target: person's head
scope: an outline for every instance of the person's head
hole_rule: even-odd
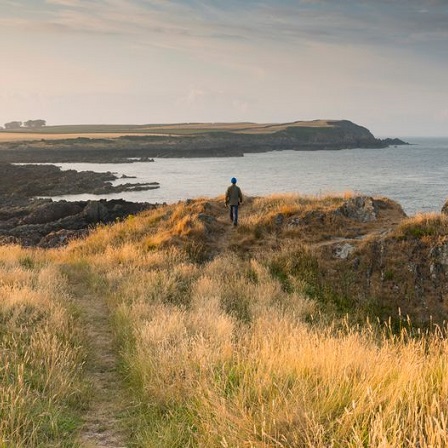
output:
[[[232,177],[231,182],[232,184],[236,184],[237,183],[237,179],[234,177]]]

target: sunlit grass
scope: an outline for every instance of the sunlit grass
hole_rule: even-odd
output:
[[[170,268],[161,281],[159,272],[144,279],[146,287],[137,290],[128,277],[123,290],[116,290],[117,317],[120,327],[125,364],[134,392],[140,399],[142,414],[137,446],[179,447],[184,446],[284,446],[342,447],[351,446],[443,446],[448,440],[444,430],[446,422],[443,408],[448,394],[445,357],[448,347],[440,332],[415,339],[408,337],[405,331],[395,337],[387,327],[382,331],[367,324],[351,328],[349,323],[333,325],[311,324],[317,307],[298,291],[286,292],[265,266],[254,260],[246,262],[231,254],[219,257],[199,270],[190,266],[184,278]],[[177,283],[189,300],[181,300],[171,288]]]
[[[84,386],[82,379],[82,365],[84,354],[81,348],[81,339],[71,312],[70,299],[65,288],[65,282],[55,265],[43,262],[45,255],[41,252],[35,252],[14,246],[1,246],[0,251],[0,378],[0,446],[28,447],[47,446],[71,446],[78,423],[79,409],[84,406],[82,402]]]
[[[82,289],[87,284],[96,290],[94,300],[105,300],[110,310],[120,357],[120,365],[133,411],[123,417],[132,430],[129,446],[167,448],[202,447],[341,447],[440,447],[448,445],[446,405],[448,401],[447,329],[435,327],[428,331],[412,332],[375,322],[332,314],[324,288],[318,283],[319,265],[312,251],[292,230],[283,241],[276,239],[275,216],[302,218],[315,211],[331,214],[354,194],[346,193],[319,196],[279,195],[248,200],[241,210],[241,224],[236,230],[230,227],[222,204],[204,199],[159,208],[108,226],[101,226],[85,239],[73,242],[66,248],[45,252],[4,245],[0,250],[0,333],[1,341],[0,394],[3,405],[0,432],[5,446],[71,446],[78,425],[77,416],[86,399],[83,390],[83,342],[71,295],[73,288]],[[413,236],[416,228],[441,238],[447,233],[445,216],[424,214],[402,222],[395,236]],[[199,215],[217,216],[210,224]],[[72,274],[70,288],[64,271]],[[198,249],[202,244],[207,251],[207,258]],[[330,220],[325,225],[333,232]]]
[[[421,213],[402,221],[396,231],[397,235],[405,238],[410,237],[418,238],[427,237],[445,237],[448,233],[448,215],[437,213]]]

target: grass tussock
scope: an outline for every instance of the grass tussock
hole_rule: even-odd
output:
[[[448,215],[437,213],[422,213],[407,219],[402,222],[396,231],[397,236],[403,238],[422,238],[429,237],[427,238],[441,237],[445,238],[448,233]]]
[[[319,196],[292,194],[276,194],[264,197],[254,199],[254,219],[259,219],[266,216],[270,218],[278,214],[282,214],[286,216],[290,216],[296,214],[304,214],[308,212],[317,210],[323,212],[333,210],[353,195],[351,192],[344,192],[338,195],[317,195]]]

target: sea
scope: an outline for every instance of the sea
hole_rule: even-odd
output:
[[[296,193],[316,196],[348,192],[376,196],[383,196],[399,202],[408,216],[423,212],[439,212],[448,197],[448,138],[410,138],[402,138],[411,145],[374,149],[359,149],[307,151],[277,151],[224,158],[156,158],[153,162],[113,163],[62,163],[57,165],[64,169],[73,169],[80,171],[112,172],[118,176],[134,177],[115,180],[114,184],[156,182],[160,184],[159,189],[102,195],[92,195],[88,194],[60,196],[52,199],[78,200],[122,198],[133,202],[170,203],[200,197],[214,198],[224,193],[232,177],[236,177],[244,195],[254,197],[282,193]]]

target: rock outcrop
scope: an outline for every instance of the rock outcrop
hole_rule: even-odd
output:
[[[146,183],[129,183],[113,186],[111,182],[119,178],[110,172],[104,173],[100,173],[89,171],[62,170],[58,167],[53,165],[16,165],[0,162],[0,194],[21,197],[46,196],[56,196],[87,193],[94,194],[103,194],[127,191],[149,190],[159,188],[158,182]]]
[[[145,203],[134,203],[121,200],[80,201],[73,202],[61,201],[53,201],[49,199],[35,199],[0,197],[0,243],[17,243],[25,246],[50,247],[56,247],[68,243],[71,239],[83,236],[98,224],[105,224],[117,221],[145,210],[155,208],[156,205]]]
[[[380,206],[380,201],[374,199],[370,197],[358,196],[347,200],[344,204],[338,211],[344,216],[351,219],[361,222],[368,222],[377,220],[378,209]]]
[[[396,324],[406,324],[408,316],[412,323],[417,325],[442,324],[448,320],[448,255],[447,228],[443,214],[448,215],[448,202],[443,206],[442,216],[434,215],[406,219],[405,214],[401,217],[396,206],[389,202],[360,196],[348,200],[335,211],[338,216],[347,218],[346,227],[352,229],[349,238],[332,238],[327,241],[314,242],[314,249],[319,267],[319,281],[323,288],[328,289],[347,306],[373,310],[376,315],[382,317],[393,316]],[[312,224],[316,230],[318,224],[324,226],[329,220],[329,216],[324,216],[317,220],[314,213],[314,221],[300,220],[303,234]]]
[[[441,213],[445,215],[448,215],[448,199],[444,204],[441,210]]]

